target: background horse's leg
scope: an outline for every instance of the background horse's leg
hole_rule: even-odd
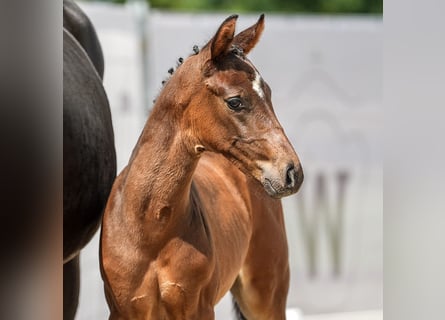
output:
[[[63,320],[70,320],[74,319],[79,299],[80,278],[79,273],[79,255],[78,255],[68,262],[64,264],[63,275]]]

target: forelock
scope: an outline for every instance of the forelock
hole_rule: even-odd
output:
[[[239,52],[234,51],[237,49],[234,49],[223,58],[214,62],[215,66],[218,71],[226,71],[230,70],[241,71],[245,72],[247,74],[249,79],[254,80],[255,78],[256,71],[252,64]]]

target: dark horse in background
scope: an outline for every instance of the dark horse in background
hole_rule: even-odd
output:
[[[63,83],[64,87],[63,96],[63,106],[64,182],[63,186],[64,206],[63,224],[64,294],[64,320],[74,319],[78,303],[80,279],[79,268],[79,252],[91,239],[97,230],[100,223],[104,207],[116,174],[116,160],[113,130],[109,105],[102,81],[104,69],[103,56],[99,41],[93,26],[88,18],[74,2],[63,0]]]

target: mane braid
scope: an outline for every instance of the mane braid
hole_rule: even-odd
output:
[[[167,82],[171,77],[173,74],[175,70],[174,66],[173,68],[172,66],[169,70],[168,68],[168,73],[167,77],[163,80],[161,82],[161,87],[158,93],[154,99],[152,101],[153,104],[155,104],[160,93]],[[194,45],[192,49],[193,52],[188,56],[197,55],[200,51],[200,49],[198,45]],[[184,61],[184,59],[183,57],[179,57],[176,64],[176,70],[179,66],[181,66]],[[242,54],[242,48],[241,50],[239,47],[238,52],[241,51]]]

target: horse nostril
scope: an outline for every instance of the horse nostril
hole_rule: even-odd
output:
[[[287,166],[286,175],[286,187],[288,188],[292,188],[295,186],[296,174],[295,168],[293,163],[292,163]]]

